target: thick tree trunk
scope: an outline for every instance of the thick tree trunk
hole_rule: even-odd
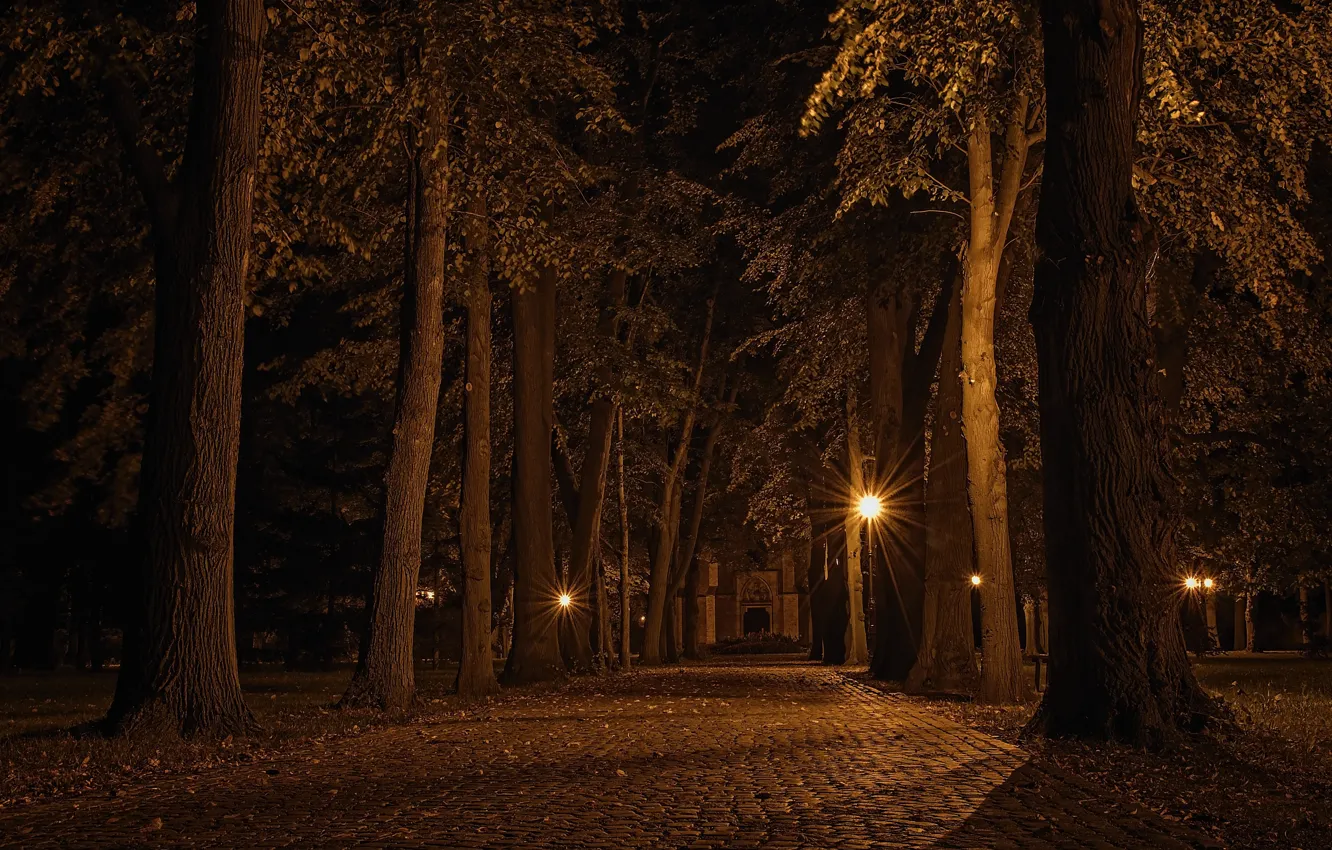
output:
[[[555,301],[556,273],[549,265],[512,296],[514,335],[514,436],[515,470],[513,519],[516,555],[514,595],[514,636],[503,677],[506,684],[522,684],[563,678],[564,668],[558,641],[559,596],[560,590],[554,552],[553,523],[550,494]]]
[[[123,100],[112,108],[152,216],[156,269],[154,363],[138,510],[143,522],[145,549],[139,598],[126,636],[125,657],[107,720],[110,731],[150,735],[223,736],[247,732],[255,725],[239,687],[235,640],[233,585],[235,479],[239,442],[244,331],[244,295],[252,237],[252,197],[260,129],[261,49],[266,17],[260,0],[200,0],[193,94],[185,152],[174,186],[166,183],[161,162],[138,137],[137,111]]]
[[[428,99],[419,127],[411,131],[406,244],[401,317],[397,394],[392,448],[386,473],[381,555],[373,577],[366,644],[342,702],[348,705],[365,705],[388,711],[405,711],[414,700],[414,623],[421,554],[421,533],[441,378],[443,343],[443,278],[447,240],[447,200],[446,117],[441,97]]]
[[[640,663],[657,664],[662,662],[664,619],[668,613],[670,582],[670,565],[675,547],[675,534],[679,524],[673,520],[669,506],[677,499],[676,490],[680,485],[697,414],[697,400],[701,388],[713,323],[716,298],[715,294],[708,301],[698,364],[694,375],[691,395],[695,400],[686,412],[673,459],[664,473],[657,531],[657,545],[654,550],[649,578],[649,589],[643,647],[640,656]]]
[[[621,539],[620,584],[620,645],[619,650],[621,669],[628,671],[631,665],[631,606],[630,583],[630,532],[628,514],[627,492],[625,478],[625,438],[623,408],[617,410],[619,436],[617,455],[617,479],[619,502]]]
[[[1135,206],[1132,183],[1135,129],[1141,82],[1141,30],[1137,0],[1044,0],[1045,74],[1049,128],[1037,232],[1040,251],[1032,313],[1038,353],[1047,568],[1052,618],[1050,684],[1034,723],[1050,736],[1081,736],[1152,745],[1200,722],[1209,705],[1188,664],[1174,596],[1176,486],[1168,467],[1169,455],[1146,305],[1146,241]]]
[[[927,548],[926,557],[926,622],[923,629],[921,652],[906,682],[908,692],[974,693],[979,681],[975,663],[970,580],[975,565],[972,525],[966,487],[966,461],[962,430],[962,386],[956,377],[961,369],[961,293],[958,289],[950,300],[939,371],[939,384],[932,437],[930,469],[926,497]]]
[[[464,298],[467,318],[464,448],[459,526],[463,567],[463,595],[462,650],[456,686],[458,695],[467,701],[482,698],[498,690],[493,661],[492,638],[490,478],[491,470],[491,346],[492,294],[490,289],[488,253],[489,245],[484,199],[479,195],[471,202],[466,233],[469,266]]]
[[[573,528],[573,536],[568,591],[574,600],[561,624],[561,649],[567,668],[574,672],[590,672],[595,666],[591,641],[593,617],[596,613],[589,601],[595,550],[600,540],[601,517],[611,448],[615,406],[609,366],[603,366],[597,370],[602,392],[592,403],[588,436],[581,472],[577,517],[570,517]],[[616,313],[624,303],[626,275],[621,269],[610,273],[606,294],[600,306],[597,335],[608,348],[614,344],[616,333]]]
[[[965,264],[961,314],[962,416],[968,486],[980,589],[982,636],[982,666],[978,700],[989,703],[1012,703],[1022,700],[1026,683],[1022,671],[1011,560],[1005,458],[1000,436],[996,365],[994,357],[994,330],[998,274],[1008,229],[997,221],[1011,215],[1014,197],[995,196],[992,168],[991,131],[982,111],[976,110],[968,141],[971,216],[970,239]],[[1026,157],[1025,131],[1010,127],[1003,171],[1004,183],[1014,174],[1020,180]],[[1026,107],[1024,101],[1013,124],[1024,120]]]
[[[1049,625],[1050,620],[1049,607],[1049,596],[1047,588],[1041,588],[1038,606],[1039,629],[1040,633],[1039,649],[1041,653],[1048,654],[1050,650]]]
[[[869,352],[871,411],[874,437],[875,471],[866,488],[879,496],[886,508],[882,522],[870,530],[878,543],[880,555],[875,561],[873,579],[875,645],[870,670],[876,679],[901,681],[908,673],[917,651],[910,638],[911,631],[896,592],[898,581],[895,571],[909,559],[909,536],[915,532],[896,515],[902,502],[906,475],[905,460],[899,453],[902,442],[904,390],[904,359],[908,348],[910,306],[905,295],[899,291],[888,293],[881,287],[870,292],[867,299],[867,329]]]
[[[861,526],[865,521],[855,508],[857,498],[867,492],[864,479],[859,420],[856,414],[855,388],[848,388],[846,425],[848,478],[851,486],[851,505],[847,506],[843,524],[847,542],[847,578],[849,617],[844,637],[845,663],[855,665],[868,664],[869,656],[865,618],[863,565],[861,555]]]
[[[811,551],[811,557],[807,565],[808,595],[811,626],[810,631],[811,644],[809,661],[822,661],[824,654],[824,638],[826,627],[826,611],[823,602],[823,589],[826,582],[830,543],[828,539],[833,534],[829,531],[825,533],[825,537],[821,552],[816,548]]]

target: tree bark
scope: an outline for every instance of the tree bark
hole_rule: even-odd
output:
[[[662,640],[664,621],[669,603],[670,563],[675,548],[674,534],[677,526],[672,522],[670,506],[675,499],[680,477],[683,472],[697,414],[697,401],[702,382],[712,330],[716,297],[715,293],[708,301],[698,365],[693,378],[691,395],[693,399],[681,425],[681,434],[672,461],[664,472],[657,532],[657,545],[654,549],[649,582],[648,602],[643,645],[639,661],[644,664],[657,664],[662,662]]]
[[[1187,364],[1189,351],[1188,341],[1190,328],[1206,293],[1210,289],[1221,266],[1220,258],[1212,251],[1202,250],[1195,256],[1193,268],[1188,281],[1157,293],[1156,306],[1152,319],[1158,366],[1158,383],[1167,422],[1174,421],[1182,401],[1184,385],[1184,368]]]
[[[465,231],[469,265],[464,298],[467,320],[464,438],[465,450],[462,466],[462,486],[459,522],[463,568],[463,601],[462,650],[456,685],[458,695],[467,701],[482,698],[498,690],[492,655],[491,539],[490,494],[491,454],[491,342],[492,296],[489,279],[489,237],[484,198],[479,193],[469,205],[469,219]]]
[[[1245,648],[1250,654],[1262,651],[1257,641],[1255,607],[1254,602],[1255,596],[1252,592],[1245,595],[1244,622],[1244,628],[1246,639]]]
[[[1311,610],[1309,586],[1301,582],[1298,587],[1299,618],[1301,630],[1302,652],[1307,655],[1312,653],[1315,636],[1315,627]]]
[[[1212,652],[1219,649],[1219,640],[1217,626],[1217,616],[1216,593],[1206,592],[1204,602],[1204,610],[1206,630],[1206,646],[1203,652]]]
[[[565,672],[558,641],[559,596],[560,590],[554,555],[553,524],[550,495],[555,302],[556,273],[553,267],[543,266],[532,280],[512,295],[514,334],[514,437],[515,471],[513,519],[516,555],[514,595],[514,637],[503,675],[506,684],[520,684],[561,679]]]
[[[597,370],[601,391],[592,404],[588,437],[582,469],[576,517],[570,516],[573,532],[568,591],[574,600],[562,621],[561,649],[567,668],[573,672],[590,672],[595,668],[594,653],[591,641],[594,612],[590,597],[595,550],[600,540],[601,518],[611,447],[615,407],[609,366],[604,365]],[[597,335],[608,348],[615,342],[617,311],[624,303],[626,275],[622,269],[610,273],[607,290],[600,306]]]
[[[107,719],[108,731],[156,736],[219,737],[251,731],[255,724],[241,694],[236,656],[233,589],[235,483],[239,441],[244,332],[244,295],[252,237],[252,197],[260,132],[261,52],[266,19],[260,0],[200,0],[194,81],[184,158],[174,184],[167,184],[161,161],[141,139],[137,108],[123,83],[109,86],[110,106],[149,209],[155,248],[156,287],[154,358],[138,508],[146,547],[138,576],[140,594],[127,624],[125,658]]]
[[[898,579],[894,571],[909,560],[909,537],[914,531],[896,515],[904,499],[906,460],[898,453],[902,445],[904,389],[904,360],[908,347],[910,308],[907,297],[900,290],[889,293],[881,286],[870,291],[867,300],[867,329],[869,353],[871,410],[874,439],[875,473],[867,488],[879,496],[885,508],[883,520],[877,529],[880,555],[875,562],[873,579],[875,644],[870,672],[876,679],[901,681],[908,673],[916,652],[896,594]]]
[[[962,384],[956,377],[961,369],[961,289],[956,290],[950,300],[939,371],[939,389],[936,401],[926,508],[927,533],[925,607],[927,617],[922,634],[922,649],[905,685],[909,692],[975,693],[979,681],[975,662],[970,579],[975,567],[975,552],[966,484],[966,449],[962,434]]]
[[[625,438],[623,408],[618,408],[617,413],[619,436],[617,455],[617,478],[619,501],[621,539],[620,585],[620,662],[622,670],[627,671],[631,668],[631,613],[630,580],[630,535],[625,474]]]
[[[441,378],[443,343],[443,278],[447,240],[447,120],[441,96],[429,97],[418,126],[409,132],[410,161],[397,390],[393,443],[385,479],[381,554],[374,575],[370,601],[367,642],[341,703],[348,705],[365,705],[388,711],[405,711],[414,700],[414,623],[421,554],[421,533]]]
[[[994,327],[999,269],[1019,183],[1025,167],[1027,145],[1025,128],[1026,98],[1020,98],[1007,130],[1005,155],[998,196],[994,187],[990,128],[983,110],[975,110],[968,138],[971,221],[962,295],[961,352],[962,417],[968,485],[978,572],[981,578],[982,667],[978,698],[982,702],[1002,704],[1021,701],[1027,686],[1022,671],[1011,561],[1005,460],[1000,436],[996,365],[994,358]]]
[[[1232,645],[1232,649],[1237,652],[1246,650],[1247,646],[1246,619],[1246,609],[1245,596],[1237,595],[1232,604],[1234,633]]]
[[[1210,706],[1187,662],[1174,590],[1176,486],[1168,467],[1169,450],[1159,395],[1146,300],[1146,242],[1132,190],[1135,130],[1141,84],[1142,36],[1137,0],[1043,0],[1048,127],[1037,235],[1040,250],[1032,315],[1038,354],[1047,569],[1051,609],[1050,685],[1033,724],[1051,736],[1079,736],[1153,745],[1199,723]]]
[[[869,661],[864,599],[864,579],[861,555],[861,524],[865,521],[855,509],[856,499],[867,492],[864,479],[863,460],[854,388],[848,388],[846,425],[848,477],[851,486],[852,504],[846,512],[843,522],[847,543],[847,577],[849,616],[844,638],[845,650],[845,664],[866,665]]]

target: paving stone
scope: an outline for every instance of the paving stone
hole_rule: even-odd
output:
[[[119,797],[69,798],[0,812],[0,848],[342,848],[743,848],[864,850],[883,847],[922,848],[1182,848],[1206,846],[1199,836],[1131,806],[1078,779],[1030,762],[1025,751],[930,713],[928,708],[860,685],[829,668],[795,663],[727,664],[640,670],[628,676],[578,680],[552,692],[508,698],[481,714],[386,730],[330,743],[312,757],[297,756],[122,788]]]

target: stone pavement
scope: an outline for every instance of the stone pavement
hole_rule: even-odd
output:
[[[1069,776],[1029,764],[1024,751],[929,713],[928,707],[865,688],[830,669],[803,664],[754,662],[639,671],[629,676],[577,681],[552,693],[516,695],[477,713],[340,740],[296,756],[122,788],[117,796],[76,797],[0,812],[0,847],[47,848],[283,847],[598,848],[833,848],[916,847],[977,848],[1179,848],[1207,846],[1190,833]]]

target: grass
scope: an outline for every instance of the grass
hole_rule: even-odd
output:
[[[197,771],[209,765],[246,762],[299,746],[317,746],[329,738],[362,734],[387,721],[373,712],[331,708],[349,681],[351,668],[322,672],[290,672],[277,667],[242,671],[241,682],[248,705],[262,728],[258,734],[243,739],[219,743],[148,743],[69,734],[75,726],[101,718],[110,702],[115,682],[115,672],[86,673],[67,671],[0,676],[0,807],[66,794],[106,791],[129,778]],[[460,708],[450,694],[456,670],[451,668],[417,670],[417,682],[422,714],[432,715]]]
[[[1332,659],[1304,659],[1292,653],[1266,653],[1259,655],[1235,654],[1197,659],[1193,667],[1202,686],[1224,699],[1236,717],[1233,726],[1182,739],[1162,752],[1146,752],[1121,745],[1048,740],[1022,733],[1036,706],[1036,696],[1023,706],[993,707],[960,702],[929,701],[930,709],[1026,748],[1037,758],[1128,798],[1171,820],[1182,822],[1229,848],[1285,848],[1311,850],[1332,847],[1332,708]]]

